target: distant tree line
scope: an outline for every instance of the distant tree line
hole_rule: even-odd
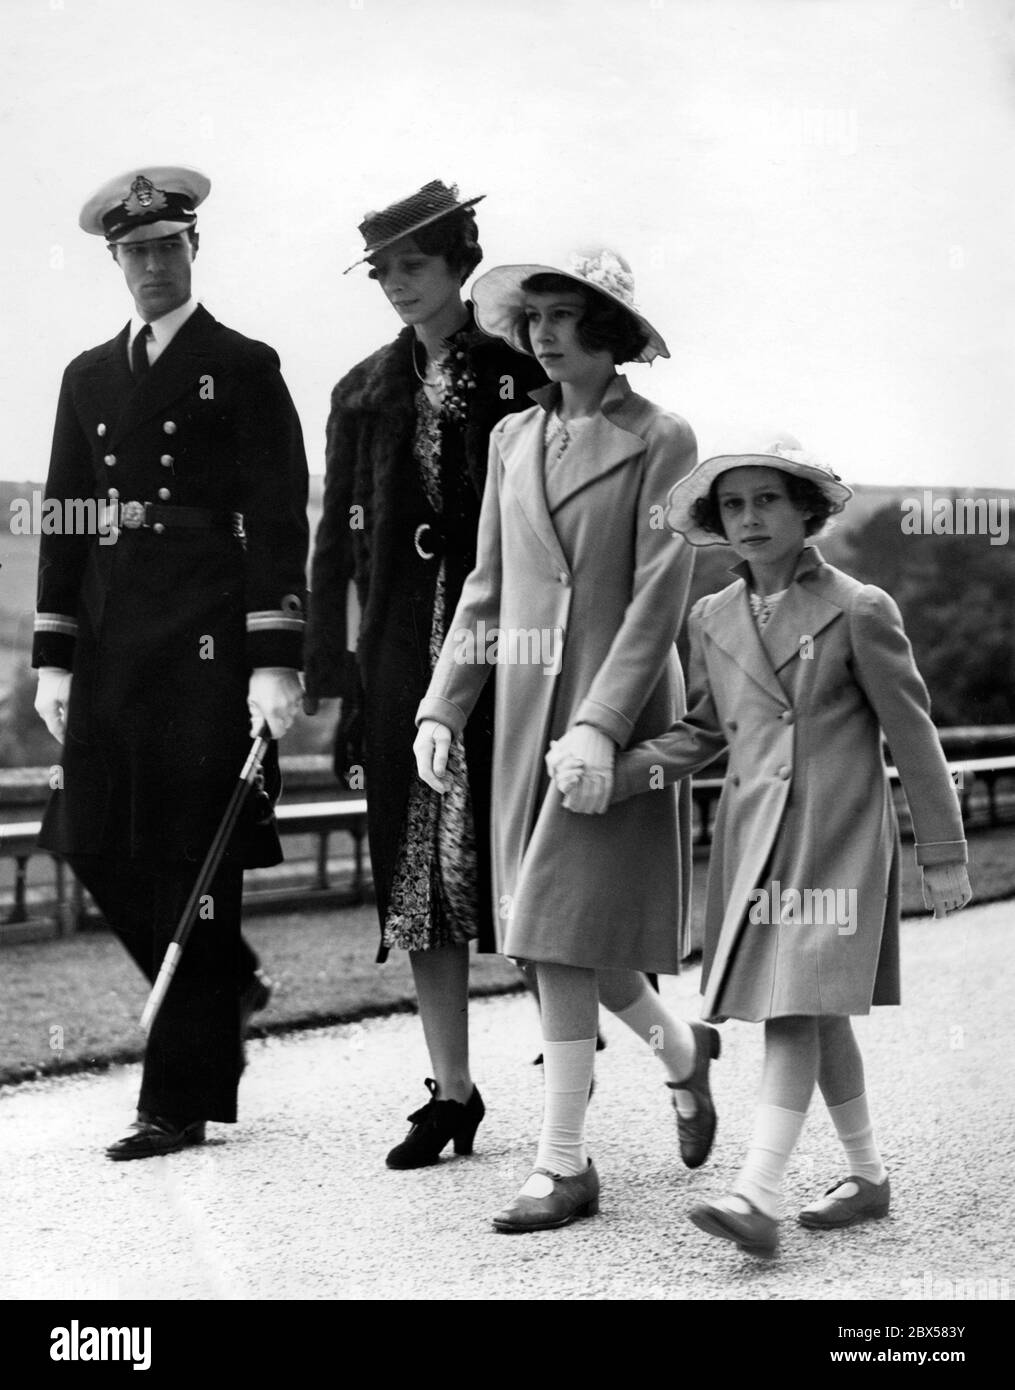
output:
[[[994,545],[986,535],[903,534],[898,502],[880,509],[852,531],[833,532],[827,543],[820,536],[815,542],[825,557],[858,579],[885,589],[899,604],[916,659],[931,695],[933,720],[939,727],[1015,724],[1015,541]],[[691,600],[726,586],[735,557],[726,547],[704,548],[698,553]],[[685,662],[687,653],[685,634],[677,645]]]
[[[918,664],[931,693],[933,718],[940,727],[1015,723],[1015,541],[994,545],[983,535],[903,534],[896,502],[875,512],[859,527],[816,542],[828,558],[862,581],[875,584],[889,592],[900,606]],[[16,668],[11,689],[0,705],[0,766],[48,765],[59,761],[60,749],[34,712],[35,675],[24,662]],[[733,557],[725,546],[698,551],[691,601],[726,586]],[[329,752],[333,720],[301,720],[286,738],[286,753]],[[678,646],[686,665],[686,636],[682,634]]]

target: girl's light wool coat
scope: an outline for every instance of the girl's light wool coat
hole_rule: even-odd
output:
[[[468,578],[431,685],[416,714],[461,731],[491,668],[459,658],[471,648],[466,635],[498,629],[512,659],[497,666],[492,815],[493,876],[500,949],[514,957],[578,965],[676,973],[685,950],[690,856],[690,787],[616,804],[600,817],[567,812],[543,765],[549,743],[579,720],[597,725],[622,747],[662,733],[685,708],[683,677],[674,647],[687,599],[694,552],[659,524],[668,489],[695,464],[695,438],[686,423],[632,392],[624,377],[617,377],[575,444],[554,467],[551,513],[544,484],[544,412],[559,400],[559,386],[532,393],[540,406],[501,421],[492,434],[476,568]],[[540,654],[558,647],[560,660],[549,664],[516,659],[525,652],[520,634],[554,634]]]
[[[929,699],[894,601],[882,590],[861,583],[824,562],[814,545],[802,550],[793,581],[760,634],[751,614],[745,577],[697,603],[690,614],[689,715],[667,734],[619,757],[614,795],[649,805],[661,794],[650,786],[684,776],[728,746],[728,769],[715,823],[707,898],[703,971],[704,1017],[756,1020],[785,1015],[864,1014],[875,1004],[899,1003],[899,830],[882,751],[882,729],[900,775],[912,815],[918,864],[965,862],[966,850],[959,804],[929,711]],[[750,921],[758,889],[772,906],[766,920]],[[794,889],[810,912],[783,896]]]

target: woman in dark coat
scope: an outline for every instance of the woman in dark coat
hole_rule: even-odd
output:
[[[381,930],[380,961],[394,945],[409,951],[433,1073],[430,1102],[413,1116],[409,1136],[388,1155],[388,1166],[407,1169],[434,1162],[451,1139],[458,1153],[468,1153],[484,1107],[468,1069],[468,942],[490,951],[494,945],[488,838],[493,689],[451,752],[451,794],[442,799],[416,779],[411,747],[416,711],[475,555],[490,430],[501,417],[531,405],[527,392],[547,381],[533,360],[478,331],[460,288],[481,258],[473,209],[480,197],[460,201],[456,189],[434,181],[403,201],[364,219],[365,261],[406,327],[395,340],[357,365],[334,389],[328,428],[324,508],[313,559],[306,670],[308,708],[321,698],[342,698],[336,764],[351,786],[365,776],[370,850]],[[356,654],[346,651],[348,581],[354,579],[361,613]]]

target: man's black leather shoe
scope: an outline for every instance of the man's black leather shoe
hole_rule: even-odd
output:
[[[205,1122],[201,1120],[182,1122],[138,1112],[138,1118],[132,1126],[129,1133],[106,1149],[107,1156],[114,1161],[124,1161],[168,1154],[193,1145],[203,1143],[205,1139]]]

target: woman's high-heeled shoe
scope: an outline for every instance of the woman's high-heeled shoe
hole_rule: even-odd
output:
[[[715,1028],[700,1022],[692,1022],[690,1026],[695,1039],[695,1065],[688,1078],[678,1083],[666,1082],[670,1090],[685,1090],[695,1098],[696,1111],[691,1117],[682,1117],[676,1107],[676,1097],[673,1098],[677,1117],[678,1140],[683,1163],[689,1168],[697,1168],[705,1162],[712,1148],[717,1124],[717,1119],[709,1084],[709,1068],[711,1060],[719,1058],[721,1049],[721,1036]]]
[[[444,1148],[452,1141],[456,1155],[466,1156],[472,1153],[475,1133],[485,1114],[485,1106],[475,1085],[467,1103],[438,1099],[438,1086],[434,1078],[426,1078],[425,1084],[431,1094],[430,1101],[408,1117],[412,1127],[404,1140],[388,1153],[385,1164],[391,1169],[408,1170],[437,1163]]]

